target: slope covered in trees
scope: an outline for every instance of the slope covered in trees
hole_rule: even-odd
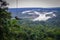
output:
[[[60,40],[60,28],[56,26],[52,26],[39,24],[31,27],[28,27],[30,26],[26,23],[22,24],[24,25],[19,24],[19,20],[13,19],[11,19],[11,15],[9,14],[12,14],[8,12],[6,8],[7,3],[5,1],[1,0],[0,1],[2,3],[0,7],[0,40]]]

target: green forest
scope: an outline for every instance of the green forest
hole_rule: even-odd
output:
[[[5,1],[0,0],[0,2],[3,4],[0,4],[0,40],[60,40],[60,27],[56,26],[42,25],[41,24],[35,25],[31,27],[28,26],[30,25],[26,23],[22,25],[20,23],[19,25],[19,20],[15,19],[11,19],[11,14],[12,13],[8,12],[8,7],[5,7],[9,4]]]

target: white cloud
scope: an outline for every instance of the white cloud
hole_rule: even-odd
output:
[[[53,17],[55,17],[57,16],[53,13],[55,12],[45,12],[41,13],[36,11],[30,10],[26,11],[23,11],[22,14],[26,14],[27,13],[32,15],[33,14],[39,15],[39,16],[31,20],[36,21],[45,21]],[[49,16],[46,16],[47,15]]]
[[[49,19],[49,18],[56,17],[56,16],[53,12],[43,13],[39,13],[35,11],[35,13],[39,15],[40,16],[32,20],[35,21],[45,21]],[[45,16],[48,14],[52,14],[52,16]]]
[[[29,11],[23,11],[22,14],[29,13],[27,12],[31,12],[31,10],[27,10]]]

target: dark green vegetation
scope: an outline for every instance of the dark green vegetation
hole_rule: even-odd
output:
[[[28,25],[31,23],[30,22],[28,23],[24,22],[23,24],[18,23],[21,21],[15,19],[11,19],[10,13],[8,12],[7,12],[6,8],[2,8],[2,5],[6,6],[7,5],[6,2],[5,2],[1,0],[0,2],[4,3],[0,6],[0,40],[60,40],[60,27],[56,26],[52,26],[39,24],[35,25],[37,24],[31,24],[33,26]]]

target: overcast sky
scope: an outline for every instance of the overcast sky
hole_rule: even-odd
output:
[[[43,8],[52,7],[60,7],[60,0],[6,0],[9,4],[9,8],[18,8],[16,7],[21,8],[27,7],[25,8],[30,7],[45,7]],[[17,2],[18,2],[18,3],[17,4]]]

